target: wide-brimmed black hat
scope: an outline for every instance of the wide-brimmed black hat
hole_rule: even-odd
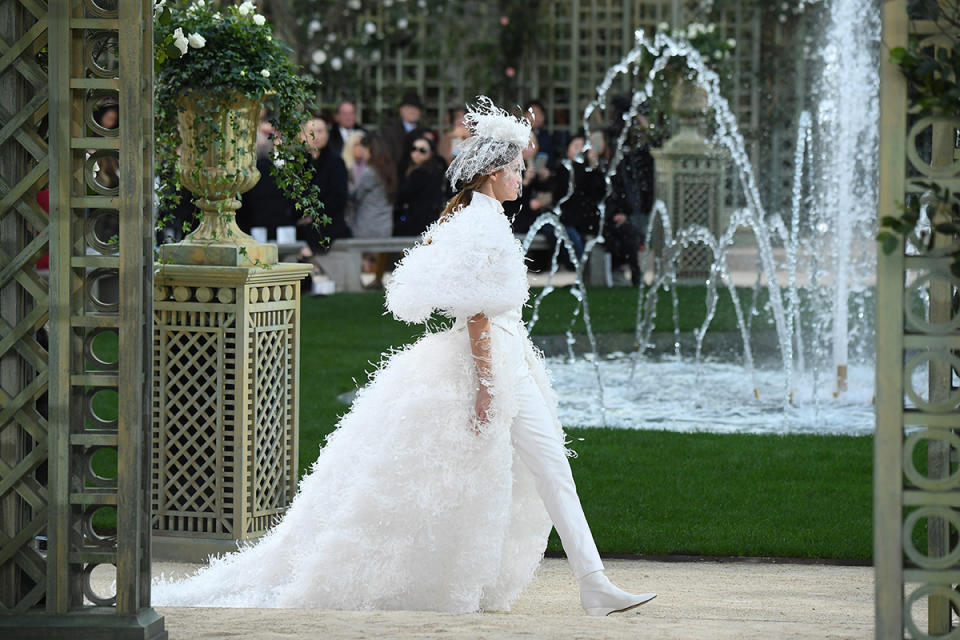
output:
[[[423,106],[420,100],[419,95],[415,92],[407,92],[403,94],[401,99],[400,106],[414,106],[420,109],[423,109]]]

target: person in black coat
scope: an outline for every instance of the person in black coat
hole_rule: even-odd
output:
[[[612,189],[606,205],[605,242],[611,255],[613,268],[617,270],[624,264],[628,265],[631,276],[631,283],[635,286],[640,283],[641,274],[638,262],[637,250],[646,242],[644,236],[653,202],[654,162],[642,131],[630,131],[622,157],[612,181]]]
[[[426,134],[427,130],[419,123],[422,112],[422,104],[416,93],[409,92],[403,95],[399,109],[398,118],[387,121],[380,130],[387,148],[398,171],[398,177],[401,182],[406,174],[406,170],[409,165],[409,151],[416,137]]]
[[[419,236],[438,218],[444,204],[443,177],[444,168],[433,141],[424,136],[418,136],[412,142],[409,154],[409,165],[398,189],[394,212],[393,236]]]
[[[306,241],[314,253],[323,253],[326,249],[324,238],[334,241],[339,238],[351,237],[351,232],[345,220],[345,210],[348,199],[348,183],[346,167],[341,157],[330,149],[328,143],[329,135],[326,122],[321,119],[312,119],[303,124],[301,135],[310,151],[309,168],[313,172],[312,185],[319,187],[319,196],[324,205],[322,213],[331,220],[328,224],[315,228],[313,220],[307,215],[297,222],[297,238]]]
[[[365,128],[358,124],[356,107],[352,102],[346,100],[339,102],[333,117],[333,123],[330,129],[330,139],[328,145],[335,153],[342,154],[344,146],[351,136],[357,133],[366,133]]]
[[[266,227],[268,239],[276,239],[276,230],[278,226],[286,226],[296,224],[296,219],[292,205],[279,188],[271,172],[273,164],[269,154],[257,154],[256,167],[260,174],[260,178],[255,186],[240,196],[242,206],[236,211],[236,221],[239,228],[249,234],[253,227]]]
[[[573,190],[568,199],[567,194],[570,188],[570,172],[564,164],[560,164],[555,173],[553,192],[553,203],[559,203],[566,198],[560,205],[560,219],[567,231],[578,257],[582,258],[584,247],[584,237],[597,234],[599,226],[599,204],[605,193],[605,180],[604,173],[599,167],[599,156],[593,148],[583,153],[585,138],[581,132],[572,137],[567,147],[567,158],[573,170]]]

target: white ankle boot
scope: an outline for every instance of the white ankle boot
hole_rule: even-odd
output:
[[[614,586],[602,571],[594,571],[580,579],[580,590],[581,604],[588,615],[595,616],[604,616],[614,613],[624,612],[639,606],[651,600],[656,597],[657,593],[630,594]]]

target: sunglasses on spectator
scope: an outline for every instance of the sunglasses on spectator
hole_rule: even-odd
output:
[[[429,153],[430,151],[431,150],[427,147],[419,146],[413,146],[412,151],[414,152],[425,153]]]

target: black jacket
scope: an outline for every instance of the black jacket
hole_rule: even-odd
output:
[[[581,234],[596,235],[598,228],[598,206],[605,193],[606,187],[604,173],[601,168],[589,169],[583,164],[574,162],[572,166],[574,171],[574,189],[569,199],[560,206],[562,224],[575,227]],[[562,163],[556,171],[554,179],[553,202],[558,203],[568,193],[570,173]]]
[[[308,162],[309,168],[313,170],[312,184],[319,187],[319,196],[324,205],[321,213],[329,217],[331,222],[317,230],[308,224],[298,224],[297,238],[308,242],[314,251],[320,250],[324,236],[332,240],[349,237],[352,235],[345,221],[345,210],[348,198],[348,187],[346,167],[340,155],[332,151],[328,144],[316,159],[311,158]]]
[[[428,226],[438,218],[444,203],[443,180],[443,172],[438,163],[431,161],[425,165],[417,168],[404,177],[398,188],[394,212],[393,236],[418,236],[424,232]]]
[[[268,238],[275,239],[277,226],[295,225],[296,221],[291,203],[280,190],[271,174],[272,163],[269,158],[263,157],[257,159],[256,166],[261,175],[259,180],[255,186],[241,196],[242,207],[236,211],[236,220],[239,228],[249,234],[251,227],[266,227]]]

